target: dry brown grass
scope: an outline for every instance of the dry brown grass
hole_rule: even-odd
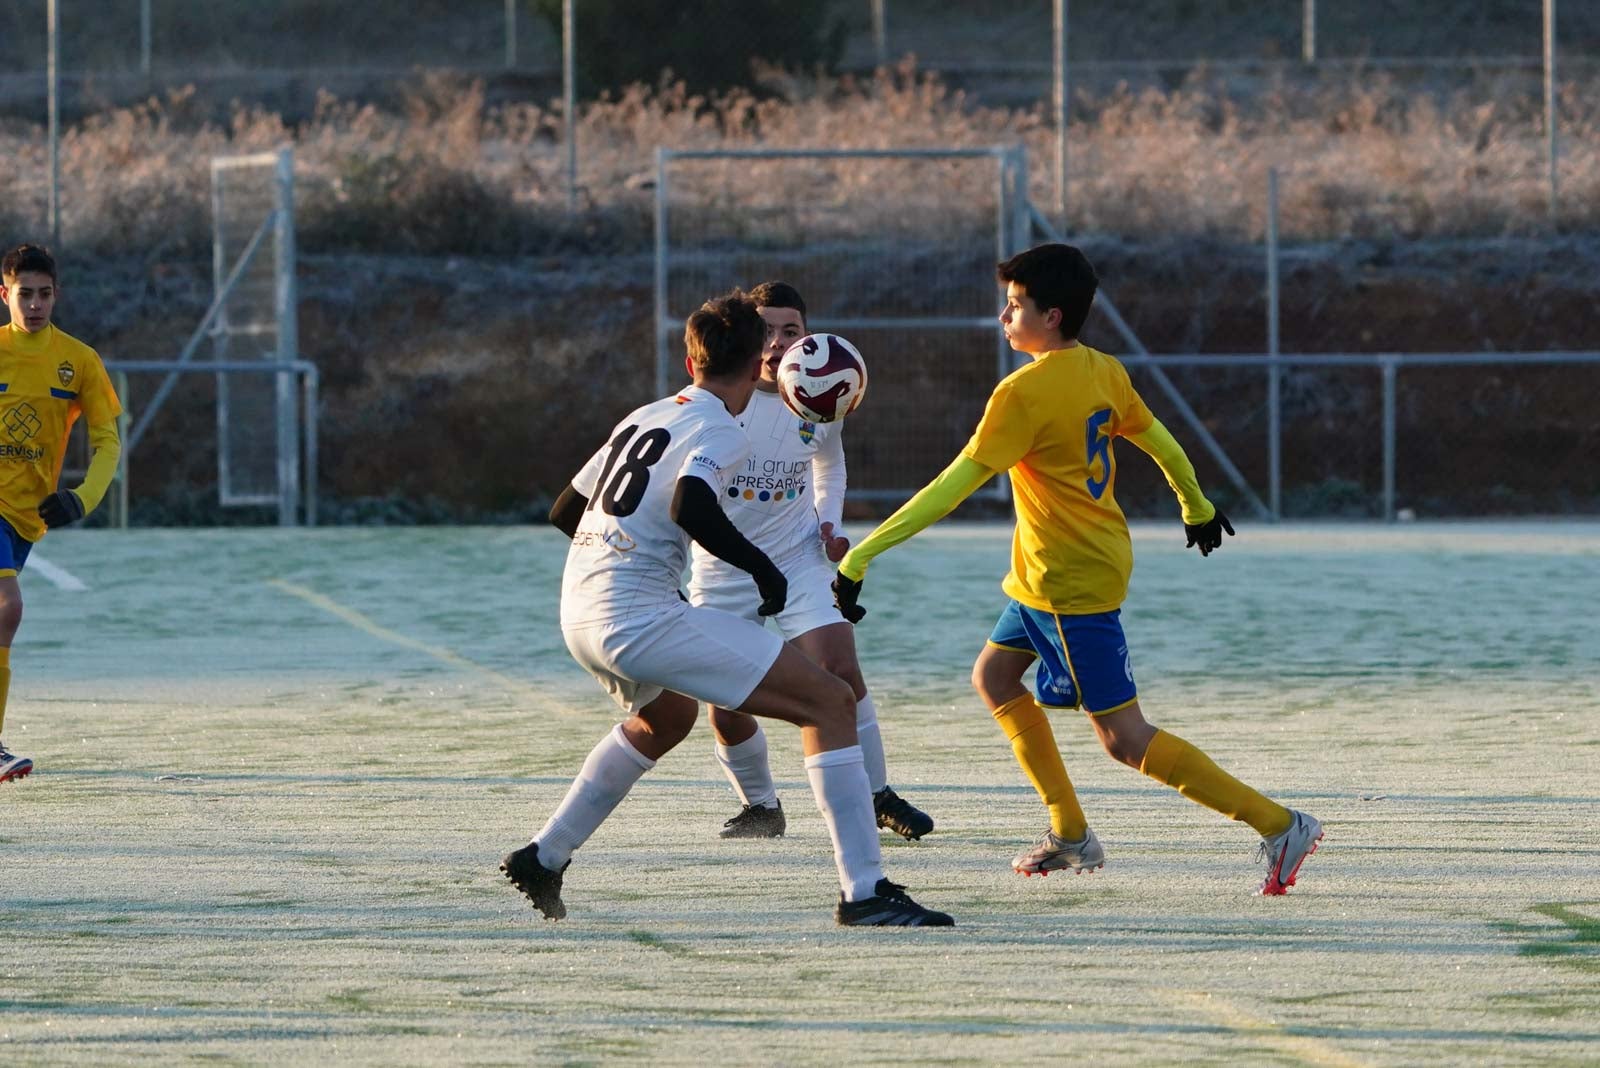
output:
[[[308,251],[504,254],[645,247],[650,239],[652,157],[658,144],[677,148],[977,146],[1022,143],[1030,150],[1032,196],[1043,206],[1054,202],[1054,133],[1043,110],[979,107],[960,92],[906,65],[868,79],[803,79],[773,74],[768,97],[739,92],[708,100],[675,86],[641,87],[583,106],[580,116],[580,216],[567,214],[560,110],[532,102],[490,106],[481,84],[443,73],[419,74],[395,109],[325,98],[308,120],[291,129],[275,114],[241,105],[225,124],[209,120],[185,91],[95,116],[64,131],[61,156],[64,241],[80,249],[121,256],[138,249],[153,259],[201,251],[209,246],[208,159],[290,143],[297,150],[302,243]],[[1522,78],[1486,74],[1471,89],[1418,93],[1379,74],[1305,85],[1269,84],[1241,94],[1201,71],[1176,90],[1119,90],[1075,99],[1070,145],[1070,199],[1074,230],[1139,239],[1190,235],[1256,242],[1263,236],[1267,169],[1283,172],[1282,230],[1286,239],[1465,237],[1536,234],[1548,229],[1543,139],[1538,104]],[[925,224],[930,204],[955,211],[968,192],[899,178],[892,167],[863,164],[853,177],[828,177],[802,166],[726,171],[718,201],[832,199],[858,232]],[[1568,83],[1562,93],[1559,229],[1591,230],[1600,215],[1600,93],[1595,85]],[[24,176],[48,174],[44,128],[14,121],[0,127],[0,150]],[[46,219],[46,182],[14,182],[5,220],[14,229],[37,227]]]

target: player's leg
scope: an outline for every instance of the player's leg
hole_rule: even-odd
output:
[[[1025,672],[1038,660],[1037,688],[1053,707],[1072,707],[1077,699],[1062,657],[1029,618],[1023,606],[1013,601],[1001,614],[973,668],[972,683],[1010,742],[1016,759],[1050,814],[1050,835],[1063,842],[1083,842],[1089,834],[1086,819],[1068,775],[1045,710],[1021,682]]]
[[[905,838],[915,841],[935,828],[932,818],[899,796],[889,784],[885,754],[874,701],[866,686],[859,664],[852,625],[836,618],[836,610],[832,607],[830,589],[821,606],[826,610],[828,622],[808,627],[790,640],[825,670],[849,684],[855,699],[856,730],[873,798],[874,812],[878,828],[886,827]],[[826,590],[831,577],[824,572],[819,579],[819,589]]]
[[[855,699],[849,686],[817,665],[791,645],[785,644],[760,682],[736,708],[746,713],[785,720],[800,727],[808,779],[833,843],[842,893],[835,920],[845,925],[943,926],[952,924],[950,916],[922,908],[883,875],[876,824],[862,754],[855,735]]]
[[[756,718],[727,708],[712,706],[709,713],[716,760],[742,804],[739,812],[724,822],[720,838],[766,838],[782,836],[787,825],[770,767],[767,736]],[[697,563],[687,594],[692,605],[719,609],[765,626],[757,611],[759,603],[753,586],[742,573],[731,578],[715,568],[703,570]]]
[[[1103,617],[1069,617],[1082,622],[1071,626],[1067,638],[1077,663],[1084,665],[1080,677],[1084,685],[1084,707],[1106,752],[1115,759],[1176,790],[1190,800],[1251,826],[1262,836],[1268,872],[1260,891],[1278,895],[1293,883],[1300,864],[1314,850],[1323,833],[1315,818],[1286,808],[1230,775],[1194,745],[1147,722],[1137,699],[1122,701],[1122,679],[1131,683],[1132,673],[1116,612]],[[1103,636],[1114,624],[1115,638]],[[1113,641],[1121,645],[1112,651]]]
[[[0,521],[0,572],[0,783],[21,779],[33,771],[33,762],[27,757],[10,752],[4,744],[4,721],[11,677],[10,651],[22,617],[23,601],[16,572],[22,561],[16,559],[15,543],[21,541],[4,521]],[[26,542],[21,555],[26,556]]]
[[[550,919],[562,919],[567,911],[560,897],[562,878],[573,854],[602,824],[646,771],[688,734],[698,714],[698,702],[683,695],[664,690],[649,700],[633,715],[613,728],[592,750],[561,803],[529,843],[503,858],[501,870]]]
[[[741,801],[741,810],[725,822],[719,836],[723,838],[768,838],[782,836],[786,829],[786,821],[770,768],[767,738],[757,719],[747,714],[714,706],[708,715],[713,728],[716,760]]]

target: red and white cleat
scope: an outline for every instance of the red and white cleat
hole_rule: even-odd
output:
[[[1288,829],[1270,838],[1263,838],[1256,858],[1266,861],[1267,875],[1258,889],[1258,894],[1269,896],[1283,895],[1295,884],[1298,871],[1306,858],[1315,852],[1324,836],[1323,828],[1318,820],[1307,814],[1290,809],[1293,819]]]
[[[12,753],[0,743],[0,783],[20,779],[30,774],[33,769],[33,763],[30,759]]]

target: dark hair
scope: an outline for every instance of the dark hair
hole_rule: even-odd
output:
[[[780,281],[766,281],[753,288],[749,295],[758,307],[786,308],[799,311],[803,323],[807,315],[806,305],[797,289],[790,284]]]
[[[1062,312],[1059,328],[1064,339],[1075,339],[1085,323],[1098,286],[1098,278],[1084,254],[1074,246],[1052,243],[1029,249],[999,264],[996,272],[999,282],[1017,284],[1043,313],[1054,307]]]
[[[47,274],[53,282],[57,282],[57,270],[55,261],[47,249],[41,246],[30,244],[23,244],[7,252],[0,261],[0,277],[8,281],[15,279],[22,272],[34,272]]]
[[[686,322],[685,343],[690,361],[699,373],[711,379],[743,372],[759,354],[765,341],[766,327],[754,301],[740,290],[736,289],[725,296],[706,301]]]

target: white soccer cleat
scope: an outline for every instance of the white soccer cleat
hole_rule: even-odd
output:
[[[1014,871],[1029,877],[1036,873],[1046,877],[1053,870],[1072,870],[1077,873],[1103,868],[1105,857],[1103,847],[1092,829],[1087,829],[1083,839],[1069,842],[1048,829],[1035,844],[1017,855],[1011,863]]]
[[[1262,840],[1256,859],[1266,862],[1267,876],[1258,889],[1258,894],[1273,896],[1286,894],[1289,887],[1295,885],[1297,872],[1306,858],[1316,851],[1324,833],[1319,820],[1307,814],[1290,809],[1293,818],[1289,828],[1277,835]]]

